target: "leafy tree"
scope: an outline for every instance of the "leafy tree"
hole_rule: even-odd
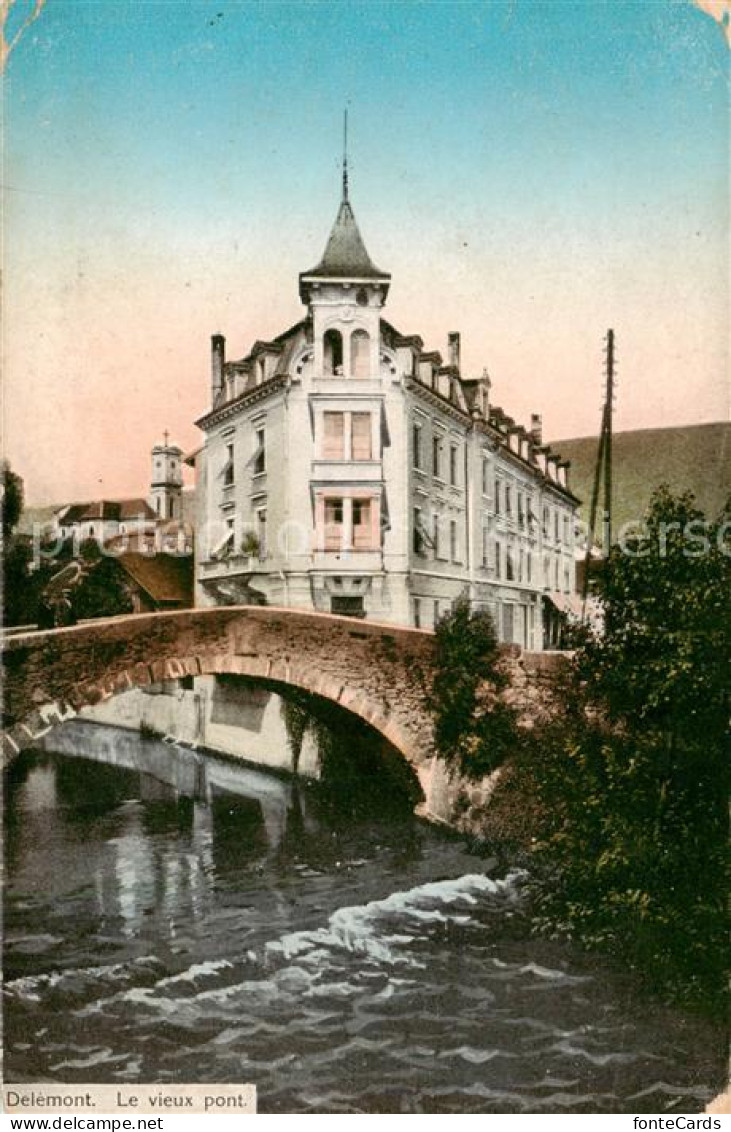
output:
[[[2,530],[5,540],[11,535],[18,523],[23,510],[24,496],[24,487],[22,478],[11,470],[9,463],[6,459],[3,463],[2,523]]]
[[[91,553],[86,555],[82,546],[82,555],[85,561],[92,564],[69,594],[74,620],[114,616],[134,612],[134,607],[122,569],[115,559]]]
[[[728,510],[714,523],[706,523],[688,495],[674,496],[664,487],[653,495],[643,532],[624,546],[613,548],[601,584],[605,628],[578,649],[565,717],[534,740],[530,783],[542,803],[543,827],[536,853],[547,869],[537,890],[541,927],[559,928],[591,945],[608,948],[642,970],[650,982],[672,996],[718,1010],[723,998],[727,929],[725,909],[728,775],[727,748],[731,558],[722,542]]]
[[[515,713],[499,696],[508,684],[508,677],[501,664],[501,652],[496,630],[488,612],[471,610],[469,600],[463,596],[456,601],[451,611],[441,618],[436,628],[436,665],[428,702],[434,719],[434,735],[437,752],[450,765],[469,777],[479,778],[502,763],[515,745]]]

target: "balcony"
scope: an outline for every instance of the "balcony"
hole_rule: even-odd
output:
[[[321,550],[315,550],[311,558],[314,570],[332,572],[377,573],[383,570],[383,560],[381,548],[367,550],[363,549]]]
[[[314,486],[348,483],[381,483],[383,476],[381,460],[330,460],[320,459],[312,461],[311,478]]]
[[[261,572],[267,569],[265,560],[261,560],[257,556],[238,553],[234,553],[225,556],[198,561],[197,568],[199,580],[204,580],[210,578],[224,578],[239,575],[250,574],[254,572]]]

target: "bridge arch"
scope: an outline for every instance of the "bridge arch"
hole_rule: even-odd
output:
[[[268,607],[220,607],[110,618],[71,627],[13,636],[5,644],[4,754],[6,759],[57,723],[122,692],[188,676],[236,675],[283,687],[292,687],[333,703],[363,720],[382,735],[414,769],[423,787],[425,771],[432,763],[432,726],[426,704],[426,690],[432,670],[434,641],[432,633],[323,614]]]

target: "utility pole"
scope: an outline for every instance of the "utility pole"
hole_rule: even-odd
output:
[[[582,592],[582,620],[586,621],[586,610],[589,582],[589,574],[596,531],[596,521],[600,490],[603,477],[603,515],[602,550],[605,560],[609,557],[612,539],[612,423],[615,382],[615,365],[614,332],[612,328],[607,331],[606,364],[606,387],[591,503],[589,527]]]
[[[604,554],[608,559],[612,543],[612,424],[614,389],[614,331],[609,329],[607,335],[606,380],[606,397],[604,413],[604,433],[605,437],[604,454]]]

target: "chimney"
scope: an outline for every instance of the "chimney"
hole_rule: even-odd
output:
[[[542,444],[542,420],[541,415],[535,413],[531,415],[531,424],[530,433],[532,441],[535,445],[540,447]]]
[[[223,375],[225,359],[225,337],[220,334],[214,334],[211,339],[211,397],[212,403],[214,405],[223,387]]]
[[[459,371],[460,365],[460,332],[448,332],[448,349],[449,365],[454,367]]]

